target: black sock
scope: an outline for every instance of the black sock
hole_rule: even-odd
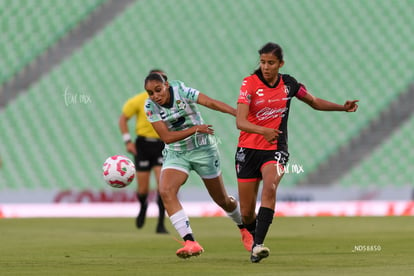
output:
[[[146,208],[147,204],[147,200],[148,194],[141,194],[137,193],[137,198],[141,205],[141,207],[142,207]]]
[[[157,203],[159,210],[158,225],[162,225],[164,224],[165,212],[165,208],[161,197],[158,192],[157,197]]]
[[[272,223],[274,214],[274,210],[270,209],[271,208],[260,207],[258,212],[257,219],[257,223],[256,232],[254,238],[254,244],[263,244],[269,228],[271,223]]]
[[[137,196],[139,203],[140,201],[140,210],[138,215],[136,219],[136,226],[137,228],[141,228],[144,226],[146,215],[148,205],[147,200],[148,194],[138,194],[137,192]]]
[[[257,222],[256,218],[252,223],[248,224],[245,224],[245,228],[251,233],[254,238],[255,235]]]
[[[183,237],[184,241],[190,240],[191,241],[195,241],[193,234],[188,234]]]

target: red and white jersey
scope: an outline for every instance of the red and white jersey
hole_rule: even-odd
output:
[[[254,74],[244,78],[237,103],[249,105],[249,109],[248,120],[254,124],[282,131],[276,144],[269,143],[262,135],[258,134],[241,131],[239,138],[238,147],[249,148],[263,150],[274,150],[278,149],[288,152],[287,143],[287,123],[291,99],[294,97],[300,98],[305,96],[307,92],[305,87],[290,76],[285,74],[280,74],[277,81],[274,86],[269,86],[260,73]]]

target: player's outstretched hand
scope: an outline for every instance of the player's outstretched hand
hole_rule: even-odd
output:
[[[350,101],[346,101],[344,105],[346,113],[347,112],[355,112],[358,108],[357,102],[359,102],[359,100],[354,100]]]

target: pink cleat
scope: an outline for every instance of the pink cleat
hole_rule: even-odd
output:
[[[184,247],[177,250],[176,253],[177,256],[184,259],[189,258],[193,256],[199,256],[204,250],[200,245],[198,242],[194,241],[186,240],[188,241],[183,242]]]
[[[253,237],[249,231],[245,228],[241,228],[243,229],[240,229],[240,234],[241,232],[242,239],[241,239],[246,250],[250,252],[252,250],[253,242]]]

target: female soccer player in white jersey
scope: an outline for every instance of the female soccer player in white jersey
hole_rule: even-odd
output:
[[[148,121],[146,117],[144,108],[145,102],[148,97],[147,91],[143,91],[126,101],[122,109],[122,112],[119,118],[119,127],[123,136],[127,152],[133,154],[135,159],[137,187],[137,198],[140,205],[140,210],[136,218],[136,227],[140,229],[144,226],[148,204],[148,197],[150,190],[150,185],[151,173],[155,175],[157,190],[157,197],[156,201],[158,206],[159,212],[158,220],[156,228],[156,233],[165,234],[168,232],[164,225],[165,213],[165,209],[161,198],[158,191],[159,181],[162,164],[162,152],[164,148],[164,144]],[[135,142],[132,141],[129,131],[128,121],[135,116],[136,120],[135,132],[137,136]],[[158,73],[162,75],[167,79],[166,73],[159,69],[153,69],[148,73]]]
[[[220,158],[212,125],[205,124],[198,109],[197,104],[235,116],[236,109],[220,101],[213,99],[193,88],[186,87],[182,82],[178,81],[167,82],[159,73],[152,73],[145,78],[145,89],[149,96],[145,105],[146,114],[153,127],[165,144],[165,148],[163,153],[164,159],[161,175],[159,191],[172,224],[183,239],[184,247],[177,250],[176,256],[183,258],[200,255],[204,250],[194,238],[188,217],[183,209],[178,197],[179,188],[186,182],[191,169],[195,171],[202,179],[211,197],[228,215],[239,227],[245,248],[250,251],[253,242],[251,234],[243,227],[238,202],[232,197],[228,195],[223,183],[220,167]]]
[[[273,219],[276,200],[276,190],[283,175],[284,167],[288,161],[289,154],[287,144],[287,124],[291,99],[295,97],[317,110],[326,111],[340,111],[353,112],[358,109],[357,100],[347,101],[341,105],[318,98],[309,93],[303,85],[287,74],[279,74],[279,70],[284,64],[282,48],[278,44],[272,43],[267,43],[258,51],[260,56],[260,67],[251,75],[245,78],[242,83],[238,100],[236,120],[237,127],[241,130],[235,160],[242,217],[247,229],[254,235],[254,242],[250,258],[254,264],[269,255],[269,249],[263,245],[268,230]],[[263,186],[261,198],[261,205],[256,216],[255,212],[258,189],[261,180],[263,180]]]

